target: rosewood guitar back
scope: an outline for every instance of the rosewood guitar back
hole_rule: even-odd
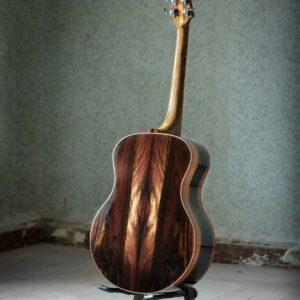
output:
[[[92,224],[90,238],[92,255],[99,269],[108,281],[122,289],[133,292],[146,293],[154,293],[169,288],[188,283],[192,284],[198,281],[206,271],[212,259],[214,245],[213,230],[201,203],[201,187],[209,167],[209,156],[205,148],[173,135],[156,133],[134,134],[126,137],[117,144],[113,153],[113,158],[115,177],[114,187],[108,199],[98,212]]]

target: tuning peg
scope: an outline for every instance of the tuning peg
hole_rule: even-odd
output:
[[[164,8],[164,11],[166,15],[170,17],[174,17],[178,16],[178,10],[176,9],[170,9]]]
[[[185,9],[183,11],[183,15],[187,17],[188,16],[194,16],[194,10],[190,8]]]
[[[171,2],[171,4],[176,4],[177,0],[164,0],[168,3],[169,2]]]

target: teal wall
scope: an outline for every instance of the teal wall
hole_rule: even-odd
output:
[[[32,1],[6,1],[0,0],[0,7],[0,230],[8,230],[24,222],[32,221],[39,218],[38,211],[41,199],[39,194],[40,186],[40,172],[39,157],[41,142],[40,137],[40,118],[37,94],[37,74],[39,66],[39,51],[37,44],[39,34],[36,26],[38,19],[37,9]]]
[[[12,184],[17,177],[20,190],[12,188],[3,195],[5,209],[0,211],[0,217],[33,210],[43,217],[69,223],[89,225],[93,216],[110,192],[113,181],[111,154],[114,144],[125,135],[145,131],[160,124],[167,106],[175,40],[175,26],[162,13],[162,1],[45,1],[1,1],[18,7],[24,6],[16,19],[16,12],[10,10],[11,15],[5,15],[1,26],[9,49],[18,53],[7,65],[7,58],[2,58],[0,74],[8,78],[3,90],[10,89],[10,99],[1,89],[1,106],[10,108],[9,112],[1,109],[1,125],[13,128],[9,131],[1,129],[1,157],[4,157],[1,177],[10,174],[6,179]],[[300,242],[299,159],[299,84],[299,1],[254,0],[194,1],[196,17],[192,19],[187,72],[183,127],[183,136],[206,145],[211,154],[212,166],[203,191],[204,204],[215,226],[218,238],[248,241],[289,243]],[[7,22],[14,19],[16,31],[21,31],[22,38],[11,37]],[[19,168],[9,166],[7,160],[18,161],[31,174],[19,173]],[[14,83],[19,77],[23,78],[14,89]]]

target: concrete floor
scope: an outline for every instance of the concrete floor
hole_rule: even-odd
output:
[[[113,299],[120,300],[133,299],[132,296],[105,293],[97,290],[98,280],[98,272],[93,264],[88,250],[80,248],[49,244],[40,244],[0,253],[0,299],[52,300],[91,299],[109,300]],[[202,300],[295,300],[300,300],[300,271],[236,265],[213,264],[206,276],[196,285],[199,295],[197,299]]]

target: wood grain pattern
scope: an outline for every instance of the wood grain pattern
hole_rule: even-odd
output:
[[[90,238],[92,254],[99,269],[109,282],[127,291],[143,293],[153,293],[185,283],[195,283],[206,271],[213,255],[213,230],[201,204],[200,199],[201,186],[209,166],[209,156],[205,149],[172,135],[147,133],[129,136],[120,141],[115,148],[113,156],[115,175],[115,184],[111,194],[96,216],[92,225]]]

